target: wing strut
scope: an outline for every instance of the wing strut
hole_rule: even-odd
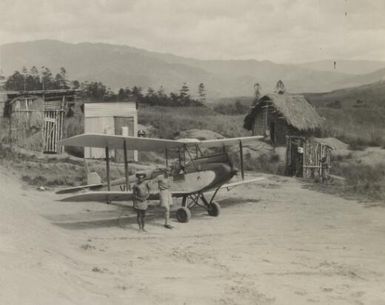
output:
[[[109,192],[111,189],[110,171],[110,164],[109,147],[107,146],[106,145],[105,150],[106,164],[107,180],[107,188]]]
[[[123,144],[124,156],[124,160],[125,178],[125,183],[126,190],[127,192],[130,188],[129,181],[128,168],[127,151],[127,144],[125,139]]]
[[[240,155],[240,159],[241,173],[242,180],[244,180],[244,165],[243,160],[244,162],[243,157],[243,148],[242,141],[239,142]]]

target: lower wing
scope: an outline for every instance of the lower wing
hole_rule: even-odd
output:
[[[78,193],[78,194],[60,199],[60,201],[67,202],[100,202],[123,201],[133,201],[133,193],[125,191],[95,191],[91,192]],[[222,185],[220,188],[221,189],[225,188],[229,190],[237,186],[264,180],[265,179],[261,177],[252,179],[239,181]],[[190,194],[195,192],[177,191],[171,191],[172,197],[179,198]],[[149,200],[159,200],[159,193],[150,193]]]
[[[57,191],[56,190],[56,194],[63,194],[72,193],[83,190],[88,188],[89,189],[95,189],[103,187],[103,184],[99,183],[101,184],[93,184],[85,185],[74,187],[67,188],[61,189]]]
[[[225,184],[220,187],[220,189],[227,188],[225,189],[229,190],[237,186],[238,186],[242,185],[256,182],[264,180],[266,178],[260,177],[256,177],[258,178],[255,178],[247,180],[243,180],[231,183]]]
[[[95,192],[86,192],[63,198],[58,200],[65,202],[101,202],[122,201],[133,201],[133,193],[124,191],[97,191]],[[172,197],[182,197],[187,194],[186,192],[172,191]],[[159,193],[151,193],[148,199],[151,200],[159,200]]]

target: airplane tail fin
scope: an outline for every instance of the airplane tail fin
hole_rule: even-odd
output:
[[[87,174],[87,184],[90,185],[98,184],[102,184],[102,180],[100,176],[95,172],[92,172]]]

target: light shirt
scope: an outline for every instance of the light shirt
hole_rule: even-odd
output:
[[[158,186],[160,191],[167,190],[170,188],[170,183],[168,178],[166,178],[164,174],[157,176],[157,178]]]

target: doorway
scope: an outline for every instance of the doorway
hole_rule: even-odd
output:
[[[275,134],[275,122],[270,122],[270,126],[269,131],[270,129],[270,135],[271,143],[274,144],[276,143]]]

